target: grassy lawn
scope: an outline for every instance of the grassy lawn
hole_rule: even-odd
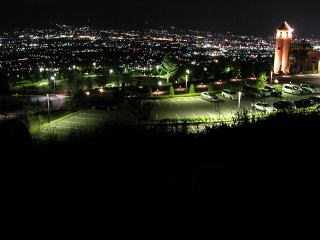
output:
[[[160,99],[175,98],[188,97],[192,97],[199,96],[202,94],[200,93],[191,93],[193,94],[188,94],[172,95],[167,95],[151,96],[147,98],[149,99]]]

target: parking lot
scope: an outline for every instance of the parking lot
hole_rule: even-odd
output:
[[[157,120],[165,119],[184,118],[211,117],[225,116],[229,116],[233,115],[239,111],[238,104],[238,100],[232,100],[226,99],[220,96],[220,97],[224,101],[220,103],[215,103],[204,100],[200,97],[173,98],[158,100],[152,100],[155,106],[151,115]],[[254,99],[246,97],[242,97],[240,107],[247,109],[251,109],[251,104],[257,102],[262,102],[272,104],[281,100],[287,100],[291,102],[302,99],[310,97],[312,95],[299,95],[283,94],[282,98],[277,98],[271,97],[259,99]]]
[[[220,103],[207,102],[200,97],[172,98],[166,99],[152,100],[155,106],[152,113],[153,118],[157,120],[165,119],[184,118],[229,116],[233,115],[239,111],[238,105],[238,101],[226,99],[220,96],[219,97],[224,101]],[[258,102],[268,103],[272,105],[278,101],[285,100],[292,102],[303,99],[309,98],[312,95],[295,95],[283,93],[282,97],[278,98],[273,97],[269,97],[257,99],[253,99],[242,95],[240,108],[251,109],[251,104]],[[306,83],[316,87],[320,88],[320,74],[309,74],[301,75],[297,74],[297,75],[277,77],[275,78],[281,84],[290,83],[299,85],[302,83]]]
[[[152,110],[152,119],[156,120],[167,119],[192,118],[205,117],[214,117],[231,116],[235,114],[239,111],[239,104],[238,100],[232,100],[224,98],[220,95],[218,95],[223,101],[219,103],[210,102],[205,100],[200,97],[191,97],[171,98],[155,100],[145,100],[143,103],[151,102],[154,106]],[[50,136],[64,137],[76,132],[94,131],[100,124],[106,122],[114,122],[121,123],[121,121],[136,121],[135,117],[129,112],[125,110],[108,111],[100,110],[84,110],[86,111],[81,111],[48,126],[35,133],[34,135],[40,138],[47,138]],[[278,101],[285,100],[292,102],[303,99],[308,99],[311,95],[295,95],[283,93],[282,97],[277,98],[273,97],[258,98],[254,99],[246,96],[241,96],[240,107],[242,109],[252,110],[251,104],[259,102],[267,103],[272,105]],[[280,83],[291,82],[298,84],[305,82],[318,87],[320,86],[320,80],[319,75],[308,75],[304,77],[297,76],[297,79],[293,78],[286,78]],[[193,126],[191,126],[192,132],[199,131]]]

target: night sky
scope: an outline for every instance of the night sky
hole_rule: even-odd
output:
[[[320,6],[320,1],[310,0],[297,1],[277,0],[260,1],[256,0],[225,0],[221,1],[213,0],[199,0],[193,1],[171,0],[117,0],[113,1],[103,0],[9,0],[1,2],[0,27],[1,31],[7,31],[19,27],[38,27],[47,26],[51,23],[55,23],[79,25],[87,25],[98,28],[143,29],[147,21],[149,26],[153,27],[174,25],[178,28],[184,29],[207,30],[215,32],[228,32],[241,33],[253,35],[269,35],[273,33],[275,28],[283,21],[287,20],[299,36],[311,37],[313,33],[316,37],[320,37],[320,26],[319,28],[320,16],[319,12]]]

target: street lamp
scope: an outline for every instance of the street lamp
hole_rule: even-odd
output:
[[[162,81],[159,81],[158,84],[159,87],[163,86],[162,85]],[[157,88],[157,95],[159,92],[159,88]]]
[[[190,70],[187,69],[186,72],[186,93],[188,93],[188,77],[190,73]]]
[[[48,118],[48,122],[50,123],[51,122],[50,115],[50,101],[49,94],[47,94],[47,104]]]
[[[273,80],[273,71],[271,71],[270,86],[272,84]]]
[[[56,84],[56,79],[54,75],[50,77],[50,80],[54,82],[54,90],[55,92]]]
[[[110,75],[114,72],[111,68],[109,71]]]
[[[242,93],[243,92],[239,91],[238,102],[238,109],[242,108],[241,107],[241,101]]]

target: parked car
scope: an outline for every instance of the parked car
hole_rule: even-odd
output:
[[[221,101],[217,95],[213,93],[208,92],[205,92],[201,93],[201,98],[208,101],[213,102],[217,102]]]
[[[319,106],[320,104],[320,96],[313,96],[308,99],[312,102],[312,104],[315,106]]]
[[[296,108],[300,109],[302,108],[306,108],[314,106],[312,102],[310,101],[312,100],[307,99],[303,99],[301,100],[295,101],[294,103],[296,107]]]
[[[302,90],[298,86],[290,84],[284,84],[283,87],[283,92],[286,93],[291,94],[298,95],[302,94]]]
[[[295,109],[295,105],[288,101],[284,100],[273,104],[273,107],[277,109],[278,110],[288,110]]]
[[[260,98],[264,96],[262,92],[258,89],[254,87],[248,85],[243,87],[243,92],[245,96],[247,96],[255,98]]]
[[[234,90],[224,89],[222,92],[222,96],[225,98],[227,98],[231,100],[238,100],[238,96],[236,92]]]
[[[266,112],[273,112],[278,110],[269,104],[258,102],[254,104],[252,104],[252,106],[253,108],[259,111]]]
[[[271,96],[276,97],[280,97],[282,96],[282,92],[280,91],[276,88],[272,86],[266,86],[264,89],[270,92]]]
[[[318,90],[314,87],[311,86],[307,84],[300,84],[299,88],[300,86],[300,89],[304,92],[302,93],[309,94],[314,94],[318,93]]]
[[[272,95],[272,93],[266,89],[260,89],[259,91],[261,92],[263,97],[271,97]]]

